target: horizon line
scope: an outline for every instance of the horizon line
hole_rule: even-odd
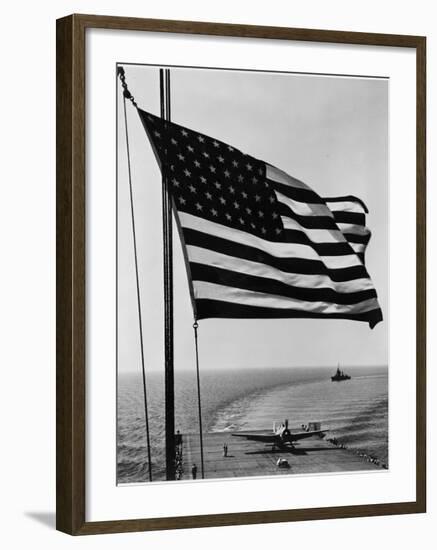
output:
[[[328,369],[336,368],[343,363],[340,362],[329,365],[304,365],[282,366],[230,366],[210,367],[202,370],[205,371],[230,370],[240,369],[239,370],[284,369],[292,369],[297,368],[301,369],[310,368],[324,368]],[[363,365],[357,364],[351,365],[343,364],[345,368],[349,369],[354,368],[388,368],[388,364],[371,364]],[[117,374],[133,374],[139,372],[140,375],[142,372],[135,370],[127,370],[117,369]],[[159,368],[148,368],[147,372],[160,372],[164,373],[164,367]],[[192,368],[188,367],[189,368],[183,368],[175,369],[175,372],[191,372]]]

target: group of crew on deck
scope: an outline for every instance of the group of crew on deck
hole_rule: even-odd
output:
[[[183,459],[182,450],[182,436],[178,429],[175,438],[175,479],[178,480],[182,479],[183,469],[183,464],[182,457]]]
[[[388,469],[387,464],[377,458],[370,455],[359,450],[349,449],[354,452],[359,456],[363,458],[368,462],[372,463],[379,466],[384,469]],[[340,442],[337,438],[333,437],[334,438],[327,438],[327,441],[333,444],[337,447],[343,449],[348,449],[348,448],[345,444]]]

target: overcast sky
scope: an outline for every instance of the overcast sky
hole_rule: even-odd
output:
[[[369,209],[367,224],[373,235],[367,250],[366,264],[377,291],[384,318],[372,331],[366,323],[344,320],[313,320],[307,319],[251,320],[211,319],[199,321],[200,369],[239,367],[333,366],[339,362],[344,365],[386,365],[388,361],[388,80],[197,69],[173,68],[171,72],[172,120],[233,145],[244,152],[274,165],[306,183],[322,196],[354,194],[364,200]],[[163,317],[161,176],[146,135],[134,108],[128,103],[128,124],[135,203],[146,364],[147,369],[163,369]],[[128,183],[121,92],[118,86],[119,112],[118,121],[118,214],[119,372],[140,371],[139,339]],[[194,369],[193,318],[185,267],[176,230],[174,234],[175,340],[175,369]],[[159,69],[155,67],[125,65],[126,79],[139,107],[159,116]]]

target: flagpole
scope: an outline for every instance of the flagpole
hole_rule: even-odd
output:
[[[172,206],[167,179],[163,173],[162,186],[163,241],[164,287],[164,331],[165,353],[165,437],[166,459],[166,480],[175,480],[175,407],[174,384],[174,360],[173,337],[173,272],[172,249]],[[171,121],[170,69],[160,69],[160,89],[161,117],[166,120]]]

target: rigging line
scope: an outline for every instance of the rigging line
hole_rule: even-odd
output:
[[[201,471],[202,479],[204,479],[204,458],[203,441],[202,418],[201,400],[200,383],[199,361],[198,348],[198,323],[196,319],[193,325],[195,341],[196,368],[197,384],[198,409],[199,425],[200,452],[201,456]]]
[[[141,361],[142,369],[142,374],[144,401],[144,406],[146,429],[147,444],[148,464],[149,481],[152,481],[152,467],[150,441],[149,421],[148,412],[146,375],[144,354],[143,331],[141,308],[141,299],[139,281],[139,275],[137,253],[137,249],[133,195],[131,171],[130,154],[128,133],[126,105],[126,98],[125,94],[123,98],[124,110],[125,133],[126,139],[128,174],[130,198],[132,229],[134,256],[136,283],[138,315],[140,338]]]

